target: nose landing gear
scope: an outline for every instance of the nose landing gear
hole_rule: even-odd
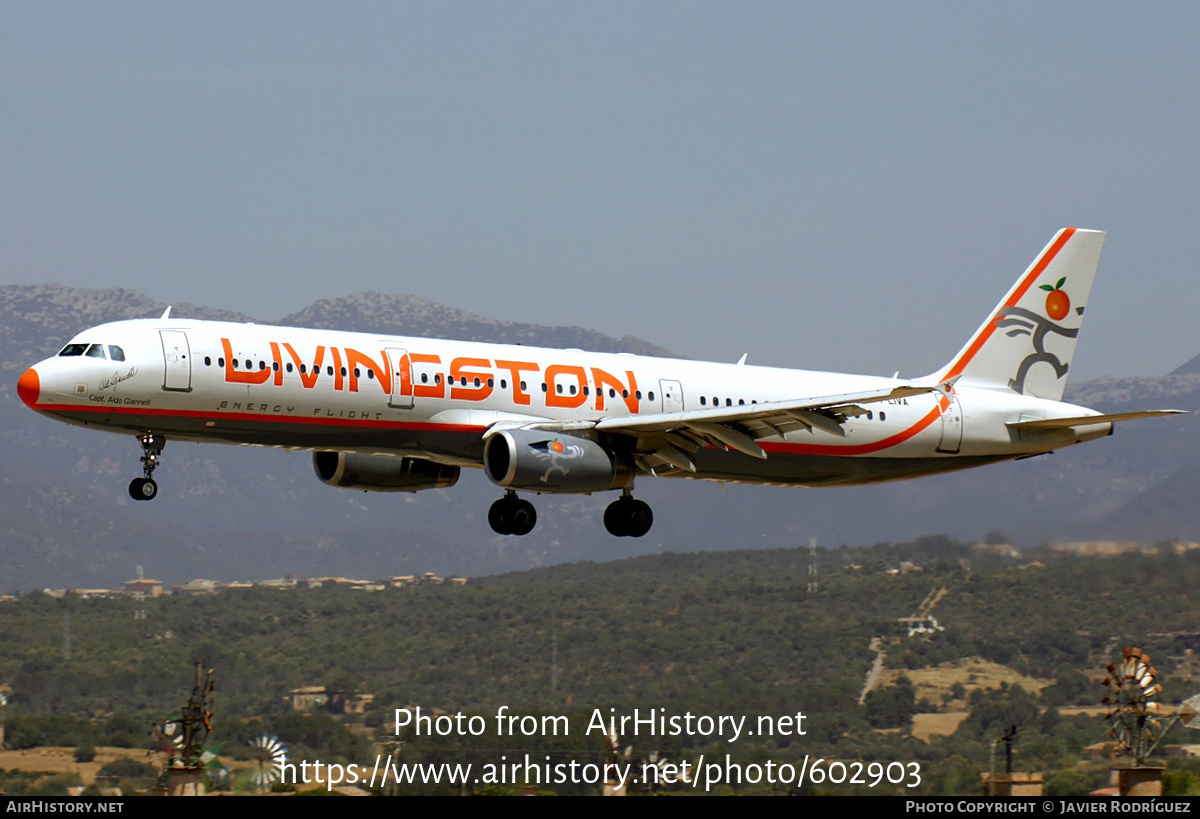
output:
[[[161,436],[156,436],[151,433],[147,433],[137,436],[144,452],[141,459],[145,477],[134,479],[129,485],[129,494],[134,500],[143,501],[153,500],[157,496],[158,490],[157,484],[152,477],[153,470],[159,465],[159,459],[166,442]]]
[[[635,499],[625,490],[620,498],[612,503],[606,508],[603,519],[605,527],[610,534],[619,537],[643,537],[653,525],[653,514],[650,506],[643,501]]]
[[[489,510],[488,519],[492,529],[497,533],[503,535],[524,535],[530,533],[536,524],[537,516],[534,506],[528,501],[518,498],[513,490],[508,490],[504,496],[493,503]]]

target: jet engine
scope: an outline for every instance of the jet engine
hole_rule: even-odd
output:
[[[414,492],[427,489],[451,487],[457,482],[461,470],[456,466],[448,466],[421,459],[382,455],[370,455],[329,451],[319,451],[313,453],[313,465],[318,478],[327,485],[371,491],[393,491]]]
[[[550,431],[511,429],[499,432],[488,439],[484,452],[484,468],[488,478],[494,483],[507,488],[541,492],[586,493],[626,487],[631,481],[631,468],[614,453],[592,440]]]

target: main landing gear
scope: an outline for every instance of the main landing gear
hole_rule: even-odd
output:
[[[605,527],[610,534],[619,537],[641,537],[648,533],[653,523],[653,514],[650,506],[643,501],[634,499],[626,489],[620,498],[606,508],[603,519]],[[537,516],[535,508],[529,501],[518,498],[515,492],[509,489],[504,496],[493,503],[489,510],[488,521],[494,531],[502,535],[525,535],[532,531],[536,524]]]
[[[653,523],[653,514],[649,505],[643,501],[634,499],[626,489],[620,498],[607,507],[604,514],[604,525],[609,533],[618,537],[642,537],[649,531]]]
[[[141,459],[145,477],[134,479],[129,485],[129,494],[134,500],[143,501],[153,500],[157,496],[158,488],[152,477],[153,470],[159,465],[159,459],[166,442],[161,436],[156,436],[151,433],[147,433],[137,436],[144,452]]]
[[[513,490],[508,490],[504,497],[494,502],[489,510],[488,519],[492,529],[497,533],[503,535],[524,535],[530,533],[536,524],[537,516],[534,506],[528,501],[518,498]]]

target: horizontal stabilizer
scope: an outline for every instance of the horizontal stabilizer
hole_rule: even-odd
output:
[[[1032,420],[1009,422],[1007,426],[1014,429],[1043,430],[1063,429],[1074,427],[1155,417],[1162,417],[1188,413],[1183,410],[1147,410],[1121,413]]]

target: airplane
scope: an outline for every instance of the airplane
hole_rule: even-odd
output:
[[[312,450],[315,474],[325,484],[367,491],[416,491],[453,486],[463,468],[478,468],[505,493],[489,508],[489,526],[500,535],[526,535],[536,526],[536,509],[517,493],[622,493],[603,512],[604,527],[614,536],[643,537],[653,525],[652,508],[632,495],[635,479],[655,476],[794,486],[845,486],[907,479],[1039,455],[1111,434],[1115,422],[1176,414],[1178,409],[1104,414],[1060,401],[1105,236],[1101,231],[1067,228],[1058,232],[954,358],[926,378],[906,379],[795,370],[725,363],[186,319],[169,315],[104,324],[77,334],[56,354],[20,375],[17,393],[27,406],[51,419],[138,437],[144,476],[131,481],[128,492],[139,502],[157,497],[156,471],[167,439]]]

